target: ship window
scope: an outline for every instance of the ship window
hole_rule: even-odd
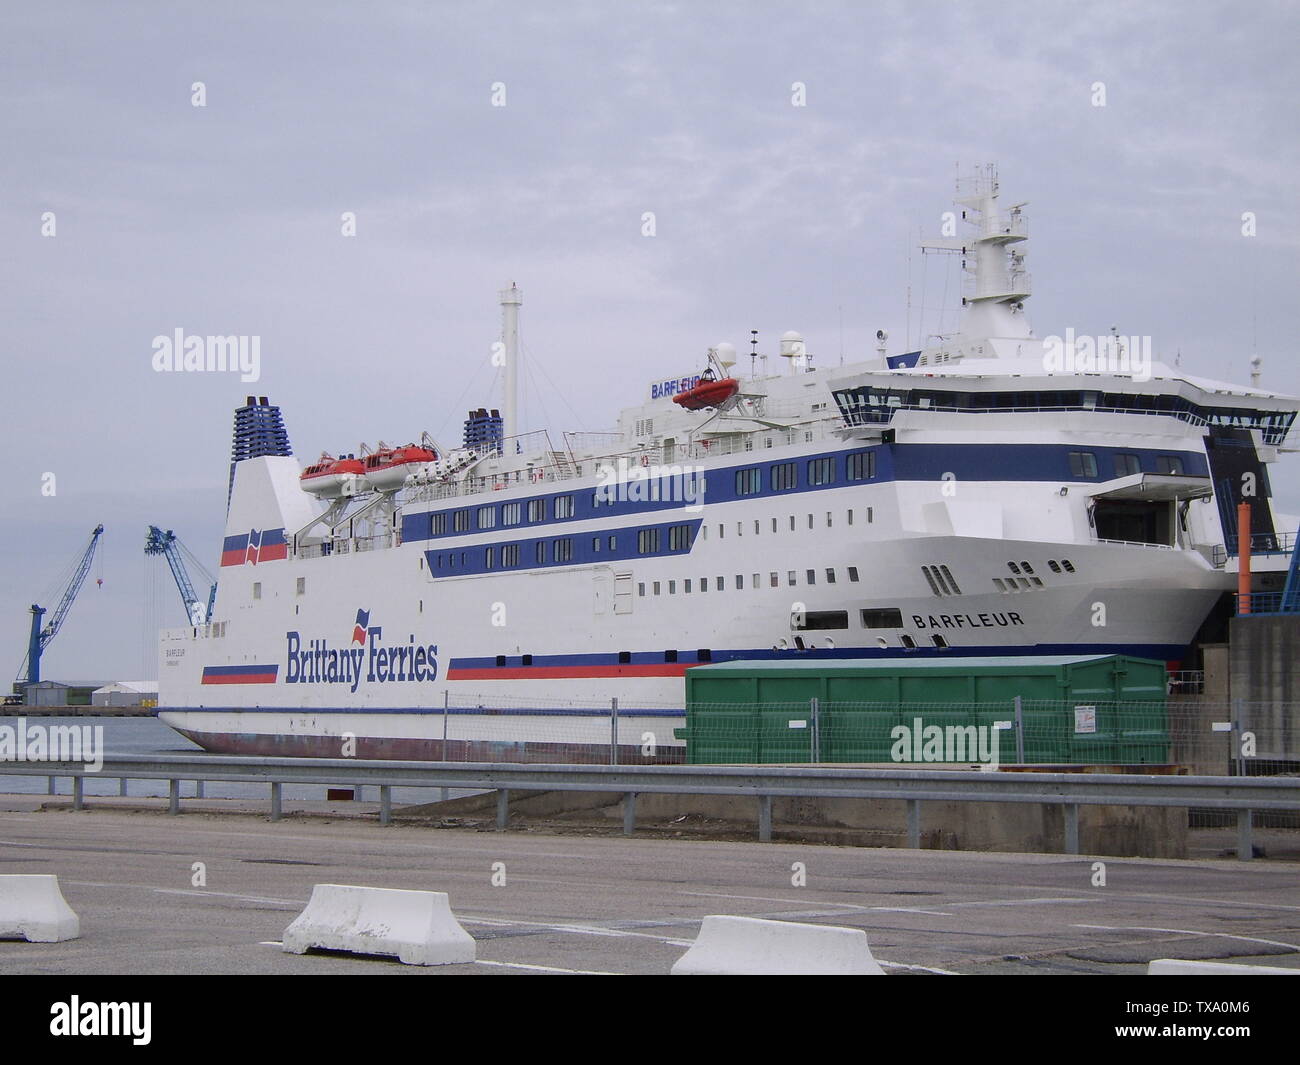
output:
[[[598,536],[592,538],[592,548],[593,554],[600,552],[601,538]]]
[[[436,513],[431,515],[431,535],[436,536],[445,534],[446,530],[446,513]]]
[[[653,595],[657,596],[661,594],[661,582],[655,580],[652,585]]]
[[[725,578],[720,575],[715,578],[715,589],[718,591],[725,591]]]
[[[616,536],[611,535],[608,539],[608,547],[610,551],[616,550],[617,542]]]
[[[547,557],[546,541],[540,541],[535,544],[535,560],[537,564],[545,564]]]
[[[467,509],[455,511],[453,517],[453,528],[455,532],[464,532],[470,530],[470,511]]]
[[[1055,573],[1060,573],[1061,569],[1060,564],[1054,559],[1048,559],[1048,566],[1051,571]]]
[[[524,654],[521,658],[521,664],[524,666],[531,666],[533,663],[533,654]]]
[[[1156,460],[1157,472],[1161,474],[1172,475],[1179,475],[1183,474],[1183,466],[1181,458],[1175,456],[1159,455]]]
[[[826,523],[828,528],[832,527],[833,523],[832,512],[827,512],[826,517]]]
[[[743,496],[760,493],[761,489],[761,467],[752,467],[737,470],[735,474],[735,492],[737,496]]]
[[[797,484],[797,467],[794,462],[772,464],[770,468],[769,484],[772,491],[785,491],[795,488]]]
[[[719,538],[723,538],[725,535],[725,528],[723,524],[719,522],[718,529],[718,534]]]
[[[477,517],[479,529],[490,529],[496,527],[496,510],[495,506],[487,506],[479,508]]]
[[[1007,592],[1007,588],[1002,579],[994,577],[992,580],[998,590],[1004,594]]]
[[[521,518],[521,504],[517,502],[502,505],[502,525],[507,527],[520,524]]]
[[[642,582],[638,582],[638,597],[644,597],[646,593],[646,585]]]
[[[1137,455],[1124,453],[1115,455],[1114,460],[1116,477],[1121,477],[1141,473],[1141,465]]]
[[[692,590],[692,579],[687,578],[683,582],[683,588],[684,594],[691,594]]]
[[[296,580],[296,593],[299,597],[305,594],[305,577],[298,577]]]
[[[848,628],[848,613],[845,609],[837,611],[816,611],[796,612],[792,617],[792,629],[797,631],[820,630],[835,630]]]
[[[259,601],[262,596],[262,587],[261,582],[254,582],[252,589],[252,598]]]
[[[771,520],[772,524],[772,532],[774,533],[778,532],[778,524],[777,520],[774,516]]]
[[[571,560],[572,556],[572,539],[567,537],[558,539],[553,542],[553,556],[555,562],[567,562]]]
[[[737,521],[737,536],[743,535],[743,522]]]
[[[961,591],[957,583],[953,577],[947,565],[940,565],[940,569],[943,576],[954,593],[960,595]]]
[[[1035,572],[1029,562],[1025,561],[1021,561],[1020,566],[1023,573],[1027,575],[1031,575]]]
[[[543,497],[539,499],[533,499],[528,501],[528,522],[534,522],[543,521],[546,517],[546,501]]]
[[[779,573],[776,571],[770,571],[769,578],[769,587],[779,587]]]
[[[791,515],[789,518],[790,530],[795,532],[796,526],[796,521],[795,516]]]
[[[826,583],[831,584],[835,583],[835,570],[832,568],[826,568]]]
[[[761,532],[760,525],[760,521],[757,519],[755,519],[754,524],[754,531],[757,536]]]
[[[787,584],[790,586],[795,586],[797,582],[796,571],[790,570],[792,571],[787,571]]]
[[[519,557],[519,544],[503,545],[501,550],[502,556],[501,560],[503,568],[518,565]]]
[[[574,497],[571,495],[557,496],[554,501],[554,517],[557,519],[572,518],[574,514]]]
[[[506,655],[497,655],[495,658],[495,663],[497,667],[504,667],[506,664]]]
[[[932,634],[931,637],[933,643],[936,648],[947,648],[948,644],[942,635],[938,634]]]
[[[676,594],[676,581],[671,579],[668,583],[668,595]]]
[[[846,457],[847,480],[852,481],[865,480],[874,477],[875,470],[874,453],[869,451],[850,452]]]
[[[940,597],[943,594],[936,582],[935,578],[932,574],[929,566],[922,566],[921,569],[933,594]]]
[[[699,587],[701,593],[707,593],[708,589],[708,577],[699,578]]]
[[[485,568],[491,570],[494,566],[495,547],[487,547],[485,553]]]
[[[1072,476],[1092,478],[1097,476],[1097,467],[1095,455],[1090,452],[1069,452],[1070,471]]]
[[[816,581],[816,571],[812,569],[808,569],[806,572],[806,583],[809,585],[815,585]]]
[[[829,457],[808,460],[808,482],[810,486],[819,486],[834,483],[835,478],[834,457]]]
[[[814,515],[810,513],[807,516],[807,520],[808,528],[813,530],[814,526]]]
[[[760,574],[756,573],[752,574],[751,587],[757,590],[761,588],[761,583]]]
[[[869,506],[866,510],[867,522],[872,524],[873,520],[873,508]]]
[[[661,549],[661,529],[656,528],[638,530],[638,553],[643,554],[658,553]]]
[[[848,509],[846,513],[847,524],[852,525],[854,522],[854,517],[852,509]]]
[[[697,660],[700,662],[708,662],[712,661],[712,653],[711,649],[705,648],[697,650]]]
[[[900,636],[900,642],[905,648],[914,649],[916,646],[914,639],[910,635],[904,634]]]
[[[865,628],[902,628],[901,610],[897,608],[881,608],[879,609],[860,609],[861,622]]]
[[[1075,568],[1069,560],[1064,560],[1063,558],[1062,563],[1063,568],[1069,573],[1075,573]]]
[[[1031,577],[1031,580],[1035,586],[1040,588],[1044,587],[1042,580],[1038,577]]]
[[[735,577],[735,588],[739,590],[743,589],[743,575],[738,573]]]
[[[1008,562],[1007,565],[1011,572],[1018,575],[1020,573],[1020,569],[1015,562]]]
[[[850,566],[847,570],[849,582],[856,583],[859,581],[858,568]]]
[[[664,661],[667,663],[676,663],[678,660],[678,650],[666,650],[664,653]]]
[[[620,651],[618,657],[618,661],[620,665],[625,664],[630,664],[631,658],[631,653],[627,651]]]

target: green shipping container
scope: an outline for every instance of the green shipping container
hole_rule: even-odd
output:
[[[723,764],[987,762],[996,743],[999,763],[1017,763],[1014,699],[1021,698],[1021,738],[1024,764],[1155,764],[1167,762],[1169,749],[1165,666],[1163,662],[1120,655],[979,658],[915,661],[816,660],[718,663],[686,670],[687,724],[675,736],[686,741],[688,764]]]

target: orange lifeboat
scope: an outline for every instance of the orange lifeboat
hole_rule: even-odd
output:
[[[695,387],[673,396],[673,401],[689,411],[717,407],[737,394],[741,385],[738,379],[730,377],[719,380],[712,379],[711,373],[706,373]]]
[[[300,476],[300,486],[306,491],[317,496],[327,498],[350,494],[347,490],[348,485],[355,487],[360,478],[364,473],[364,467],[361,461],[348,456],[339,459],[324,453],[318,461],[304,469]]]
[[[383,491],[400,488],[409,474],[414,472],[423,464],[436,462],[438,457],[435,451],[412,444],[402,447],[381,449],[367,456],[364,461],[364,473],[371,488]]]

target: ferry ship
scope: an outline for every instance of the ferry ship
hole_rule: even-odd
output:
[[[503,290],[504,406],[471,412],[458,447],[431,440],[322,458],[300,470],[279,409],[255,396],[237,411],[220,579],[212,615],[160,635],[160,719],[208,750],[231,753],[514,761],[609,760],[611,699],[616,697],[620,761],[681,761],[685,670],[698,664],[733,660],[1123,653],[1181,664],[1210,614],[1226,608],[1236,583],[1236,506],[1252,502],[1254,539],[1285,538],[1296,522],[1273,511],[1267,468],[1284,450],[1298,400],[1199,377],[1151,359],[1144,338],[1036,337],[1028,324],[1025,205],[1001,208],[996,174],[988,170],[958,194],[963,235],[926,245],[961,256],[964,289],[959,330],[915,351],[891,354],[882,330],[875,357],[853,365],[818,365],[797,332],[783,334],[776,363],[722,342],[680,378],[655,381],[610,434],[518,432],[515,389],[520,289]]]

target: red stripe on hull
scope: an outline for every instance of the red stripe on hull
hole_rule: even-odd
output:
[[[538,666],[516,667],[450,668],[446,674],[447,680],[549,679],[599,679],[623,677],[681,677],[693,663],[665,663],[661,664],[605,666]]]
[[[220,675],[204,676],[200,682],[204,685],[245,684],[259,684],[274,683],[276,679],[276,673],[259,673],[243,675]]]

